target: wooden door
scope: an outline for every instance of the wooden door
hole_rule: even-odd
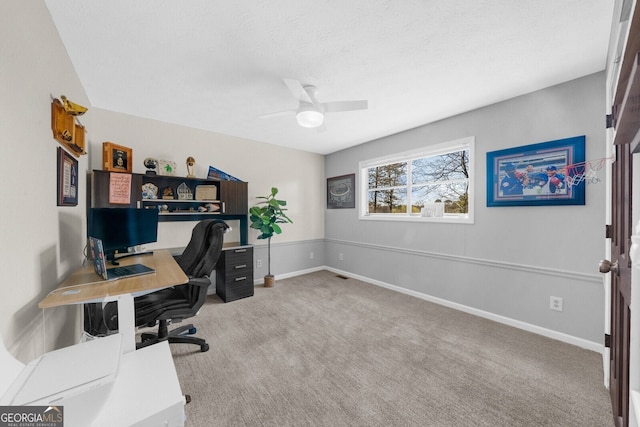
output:
[[[631,230],[631,206],[632,182],[631,178],[632,168],[632,155],[628,144],[615,145],[616,157],[612,166],[612,222],[610,231],[611,243],[611,262],[603,261],[600,266],[600,272],[611,274],[611,317],[610,382],[610,390],[613,415],[617,427],[628,426],[629,402],[629,369],[631,278],[631,264],[629,256]]]
[[[611,85],[610,102],[614,132],[608,135],[612,138],[614,159],[611,170],[611,222],[608,234],[610,238],[611,261],[602,261],[600,268],[601,272],[610,274],[611,289],[610,321],[610,376],[609,381],[613,415],[616,426],[625,427],[629,425],[630,364],[631,310],[631,262],[630,255],[632,230],[633,154],[639,152],[637,136],[640,129],[640,109],[637,104],[640,99],[640,8],[631,6],[636,0],[630,2],[617,0],[614,17],[619,18],[619,23],[613,27],[612,38],[615,55],[610,56],[610,62],[607,68],[608,81],[615,81],[615,85]],[[633,330],[633,335],[637,336],[638,332]]]

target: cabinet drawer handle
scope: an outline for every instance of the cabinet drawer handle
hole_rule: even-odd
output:
[[[233,251],[236,253],[243,253],[247,251],[246,249],[237,249]]]
[[[244,277],[239,277],[234,279],[235,282],[243,281],[246,280],[246,276],[242,276]]]
[[[245,264],[241,264],[243,265],[238,265],[233,268],[237,269],[242,269],[247,267],[247,265]]]

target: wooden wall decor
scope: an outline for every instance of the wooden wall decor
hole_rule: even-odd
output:
[[[74,115],[68,113],[60,100],[54,99],[51,104],[51,125],[54,139],[69,150],[75,157],[86,154],[85,145],[85,127],[76,123]]]
[[[103,170],[107,171],[132,173],[133,157],[131,148],[118,145],[111,142],[103,142]]]

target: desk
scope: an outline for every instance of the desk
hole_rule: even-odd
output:
[[[123,353],[135,351],[135,320],[134,297],[142,295],[165,288],[186,283],[189,280],[168,250],[158,250],[149,255],[140,255],[120,259],[119,264],[124,265],[139,263],[154,269],[155,273],[109,281],[104,281],[94,272],[93,264],[87,265],[77,270],[56,289],[48,294],[38,305],[42,309],[65,305],[101,302],[117,301],[118,307],[119,332],[123,335]]]
[[[68,427],[156,426],[184,426],[185,415],[184,410],[185,399],[182,393],[168,342],[164,341],[126,354],[121,354],[122,337],[118,334],[66,347],[46,353],[26,365],[19,362],[7,351],[0,338],[0,406],[64,406],[64,425]],[[6,425],[34,425],[17,421]]]
[[[141,427],[146,426],[184,426],[185,416],[184,408],[185,400],[181,390],[168,342],[164,341],[121,356],[119,371],[113,386],[101,409],[90,425],[98,427],[127,426]]]

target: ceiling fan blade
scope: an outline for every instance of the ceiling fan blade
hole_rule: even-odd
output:
[[[284,83],[286,84],[290,91],[297,100],[305,102],[312,103],[312,99],[309,96],[300,82],[294,79],[283,78]]]
[[[269,113],[263,115],[257,116],[260,118],[266,118],[282,116],[294,114],[298,111],[296,110],[286,110],[282,111]]]
[[[363,110],[368,109],[368,100],[355,100],[353,101],[346,101],[330,102],[322,103],[324,108],[325,112],[338,112],[359,110]]]

